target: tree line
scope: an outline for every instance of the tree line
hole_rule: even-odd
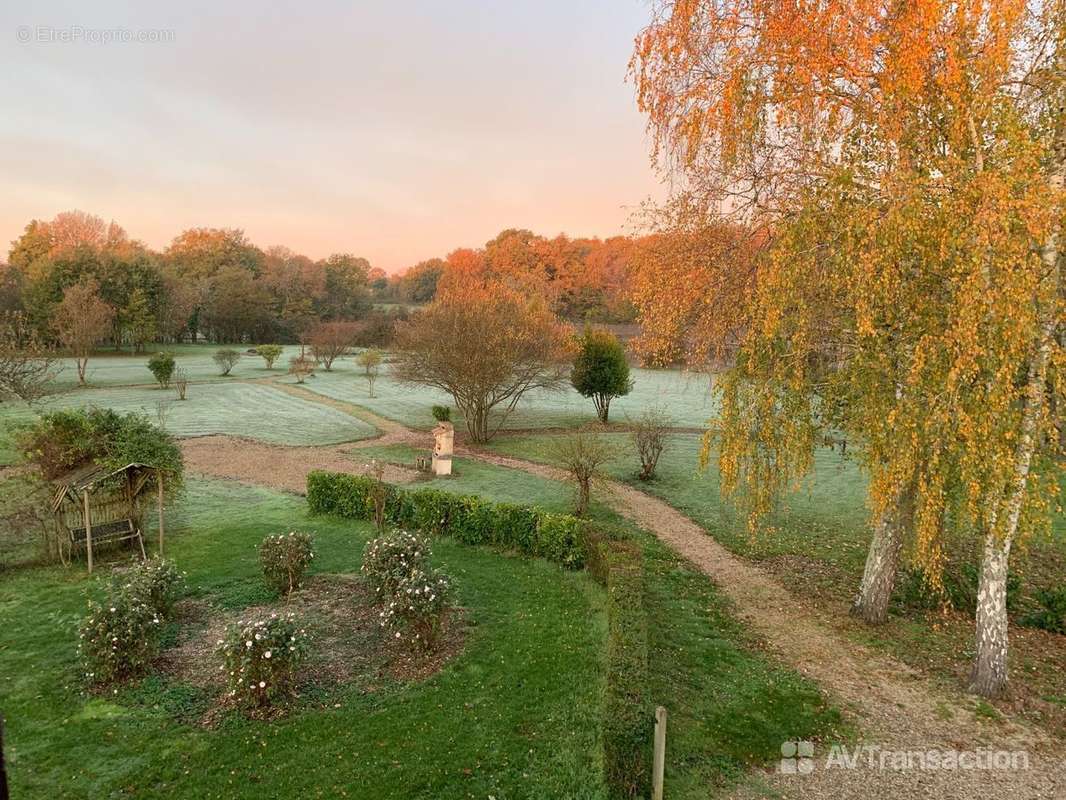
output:
[[[642,237],[572,238],[561,234],[552,238],[537,235],[526,229],[505,229],[481,248],[458,248],[444,257],[423,261],[388,279],[382,291],[397,302],[423,304],[432,301],[440,291],[475,283],[493,283],[527,294],[545,298],[551,311],[564,319],[609,323],[629,322],[635,319],[635,311],[628,294],[628,279],[631,265],[642,242]]]
[[[318,323],[367,319],[373,344],[385,343],[391,333],[391,321],[373,313],[374,304],[425,305],[441,290],[473,280],[493,282],[547,298],[552,312],[569,319],[602,322],[630,322],[636,315],[627,290],[630,268],[643,239],[621,236],[606,239],[539,236],[526,229],[507,229],[479,248],[458,248],[443,258],[428,259],[390,276],[361,257],[341,252],[317,261],[279,245],[261,250],[238,229],[194,228],[183,231],[159,252],[130,237],[120,225],[80,211],[69,211],[48,220],[32,220],[10,248],[6,265],[0,266],[0,313],[20,313],[44,340],[54,339],[64,317],[61,307],[68,290],[76,288],[66,316],[93,315],[102,341],[141,352],[148,343],[206,339],[218,343],[301,342]],[[98,298],[106,308],[88,300]]]
[[[160,253],[129,237],[122,227],[81,211],[70,211],[48,221],[32,220],[11,247],[6,264],[0,270],[0,312],[20,314],[46,340],[86,315],[100,331],[100,340],[141,352],[148,342],[207,339],[218,343],[299,341],[316,323],[367,318],[375,300],[372,283],[385,277],[364,258],[341,252],[316,261],[283,247],[258,248],[237,229],[196,228],[183,231]]]

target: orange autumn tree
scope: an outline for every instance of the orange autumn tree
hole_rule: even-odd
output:
[[[463,286],[450,287],[438,294],[438,299],[396,327],[396,355],[390,372],[395,379],[408,383],[435,387],[451,395],[459,411],[463,414],[471,440],[480,443],[490,440],[527,392],[534,390],[554,390],[563,387],[573,349],[573,332],[556,318],[542,298],[531,298],[514,289],[491,283],[473,283]]]
[[[746,328],[751,295],[756,285],[757,254],[766,237],[741,225],[733,224],[710,212],[691,195],[682,195],[660,208],[650,210],[644,224],[655,232],[638,240],[631,246],[628,293],[641,323],[641,334],[633,346],[643,364],[659,367],[680,363],[692,366],[711,368],[728,361]]]
[[[1061,229],[1063,217],[1063,2],[962,2],[784,4],[770,1],[709,3],[679,0],[658,5],[653,23],[638,39],[633,65],[641,108],[648,113],[660,163],[686,176],[691,191],[771,234],[771,246],[761,264],[751,326],[724,388],[720,464],[726,489],[747,488],[756,522],[777,492],[806,472],[819,429],[839,426],[861,442],[876,525],[857,606],[867,619],[883,618],[904,534],[912,533],[915,556],[935,586],[942,561],[944,532],[950,528],[977,536],[983,550],[972,688],[989,696],[1001,692],[1007,681],[1006,569],[1012,541],[1046,523],[1055,490],[1058,427],[1052,409],[1061,407]]]

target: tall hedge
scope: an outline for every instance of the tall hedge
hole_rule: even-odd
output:
[[[516,550],[531,556],[546,558],[573,569],[582,568],[586,557],[586,535],[584,522],[569,515],[549,513],[530,506],[491,502],[476,496],[460,495],[433,489],[402,489],[388,485],[385,507],[386,520],[397,526],[430,534],[449,536],[467,544],[488,544]],[[357,519],[373,519],[374,506],[371,493],[376,480],[364,476],[313,470],[307,479],[307,500],[312,513],[332,514]]]
[[[603,735],[605,780],[611,798],[631,798],[646,795],[650,781],[651,747],[653,720],[650,696],[648,654],[648,625],[644,597],[644,573],[643,552],[638,544],[631,542],[611,542],[603,544],[607,584],[608,639],[605,713]]]

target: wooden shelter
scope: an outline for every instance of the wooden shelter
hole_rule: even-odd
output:
[[[56,488],[52,503],[52,510],[57,529],[61,558],[64,546],[71,557],[77,548],[85,548],[88,570],[92,573],[94,547],[123,541],[136,542],[145,557],[142,527],[147,492],[152,476],[156,479],[160,556],[163,549],[164,528],[163,519],[163,471],[146,464],[132,463],[117,469],[91,463],[71,471],[53,482]]]

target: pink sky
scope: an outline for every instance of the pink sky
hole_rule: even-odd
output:
[[[29,220],[76,208],[119,222],[132,235],[159,249],[187,226],[239,227],[259,246],[282,244],[313,257],[348,250],[392,271],[461,246],[480,245],[505,227],[526,227],[540,233],[609,236],[627,231],[627,219],[643,199],[662,194],[649,162],[647,139],[625,73],[634,35],[647,20],[648,10],[637,0],[338,2],[304,1],[292,3],[179,3],[171,11],[143,3],[36,3],[0,10],[0,51],[7,79],[0,84],[0,164],[5,190],[0,196],[0,245],[5,249]],[[113,28],[169,31],[173,41],[154,43],[85,41]],[[41,42],[46,26],[61,31],[80,25],[82,42]]]

